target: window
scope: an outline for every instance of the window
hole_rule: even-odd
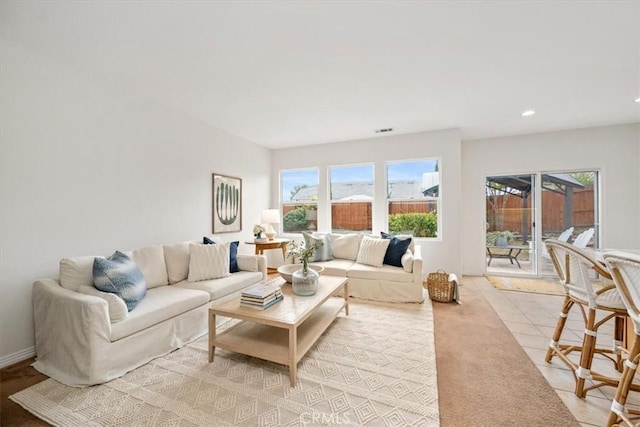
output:
[[[435,159],[388,162],[386,166],[387,172],[388,229],[390,234],[411,234],[417,237],[438,237],[439,221],[438,215],[440,204],[440,182],[439,161]]]
[[[337,233],[344,233],[356,231],[372,232],[372,204],[374,197],[374,172],[373,165],[356,165],[354,166],[342,166],[329,168],[331,213],[332,232]]]
[[[308,230],[313,231],[317,231],[317,209],[319,176],[318,169],[291,170],[287,170],[281,171],[281,207],[283,222],[283,232],[299,232]]]

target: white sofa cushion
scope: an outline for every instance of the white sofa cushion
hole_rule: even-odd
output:
[[[363,236],[362,234],[357,234],[355,233],[342,235],[333,233],[331,234],[332,242],[332,250],[334,258],[350,260],[354,261],[357,259],[360,242]]]
[[[189,266],[188,281],[194,282],[225,277],[230,276],[229,267],[229,245],[223,244],[198,244],[192,243],[190,246],[190,261]]]
[[[131,251],[132,258],[138,267],[143,273],[148,290],[149,289],[169,284],[163,249],[162,245],[154,245]]]
[[[368,236],[364,236],[361,242],[356,261],[358,263],[368,265],[375,267],[382,267],[387,248],[390,241],[387,239],[376,238]]]
[[[239,270],[242,271],[257,272],[259,271],[258,258],[253,255],[245,255],[239,254],[237,257],[237,261]]]
[[[354,261],[346,259],[332,259],[334,260],[323,262],[315,262],[312,264],[318,265],[324,267],[322,274],[332,276],[347,277],[347,271],[354,263]]]
[[[124,300],[113,293],[103,292],[92,286],[81,286],[77,292],[87,295],[95,296],[104,299],[108,305],[110,323],[116,323],[125,319],[128,314],[128,310]]]
[[[407,249],[407,250],[403,256],[402,255],[401,262],[402,266],[405,272],[412,273],[413,269],[414,257],[412,252],[411,249]]]
[[[214,300],[240,290],[247,286],[257,283],[262,279],[262,272],[256,272],[240,271],[227,277],[209,280],[205,280],[196,282],[188,281],[183,281],[175,284],[173,287],[179,287],[187,289],[191,289],[204,291],[208,293],[211,300]]]
[[[163,286],[148,290],[147,295],[140,302],[136,309],[130,312],[127,318],[120,322],[112,324],[110,340],[113,342],[183,313],[200,306],[209,302],[209,294],[205,292],[201,292],[190,289],[186,289],[174,286]]]
[[[82,257],[66,258],[61,259],[60,264],[59,278],[60,286],[66,289],[77,292],[98,297],[103,299],[108,303],[110,319],[112,323],[120,321],[127,317],[128,311],[124,300],[112,293],[102,292],[94,287],[93,274],[93,264],[95,258],[104,258],[99,256],[80,256]]]
[[[403,268],[387,265],[383,265],[379,267],[354,263],[351,268],[348,269],[347,274],[347,278],[352,278],[367,279],[377,281],[408,282],[413,282],[413,275],[404,271]]]
[[[188,277],[190,256],[190,249],[189,247],[191,242],[187,241],[173,244],[163,245],[163,249],[169,284],[173,284],[184,280]]]
[[[94,258],[99,258],[96,256],[79,256],[81,257],[67,258],[62,258],[59,264],[60,269],[59,271],[60,285],[66,289],[77,292],[81,286],[94,286],[93,277],[93,268]]]

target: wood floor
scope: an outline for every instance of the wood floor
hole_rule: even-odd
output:
[[[48,377],[40,373],[30,366],[35,361],[35,357],[30,359],[23,361],[0,370],[0,425],[5,426],[47,426],[49,425],[31,414],[18,405],[8,399],[10,395],[29,387],[48,378]]]

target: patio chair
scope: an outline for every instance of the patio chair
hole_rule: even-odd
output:
[[[613,362],[618,372],[622,370],[621,348],[624,334],[624,320],[627,311],[614,284],[602,287],[592,282],[589,272],[594,269],[601,277],[611,280],[611,276],[604,266],[591,257],[588,253],[568,243],[549,238],[545,243],[555,269],[564,288],[565,296],[554,333],[545,357],[545,362],[551,362],[552,356],[558,356],[572,371],[576,381],[575,394],[583,399],[588,391],[605,385],[617,387],[619,378],[611,377],[591,370],[594,354],[601,354]],[[574,307],[578,307],[585,326],[582,345],[560,342],[569,312]],[[614,329],[614,344],[608,348],[597,347],[596,338],[599,327],[613,319],[617,319]],[[580,352],[578,363],[574,362],[569,356],[573,352]],[[586,380],[590,380],[594,383],[587,385]]]
[[[556,239],[563,242],[568,242],[569,239],[573,233],[574,229],[574,227],[569,227],[569,228],[563,231]],[[545,245],[543,245],[542,248],[542,258],[551,261],[551,259]]]
[[[574,246],[578,248],[582,249],[586,248],[589,243],[595,232],[594,228],[589,228],[577,236],[573,243]]]
[[[633,380],[640,361],[640,256],[617,251],[605,253],[603,257],[607,267],[619,292],[633,326],[634,332],[634,337],[628,337],[628,343],[635,337],[627,359],[624,364],[624,369],[611,408],[607,423],[608,427],[617,423],[619,419],[631,427],[635,425],[628,415],[640,415],[640,411],[626,408],[625,404],[629,392],[634,386]]]

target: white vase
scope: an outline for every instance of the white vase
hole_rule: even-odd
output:
[[[317,292],[319,275],[315,270],[307,266],[295,271],[292,276],[292,290],[296,295],[305,296],[313,295]]]

